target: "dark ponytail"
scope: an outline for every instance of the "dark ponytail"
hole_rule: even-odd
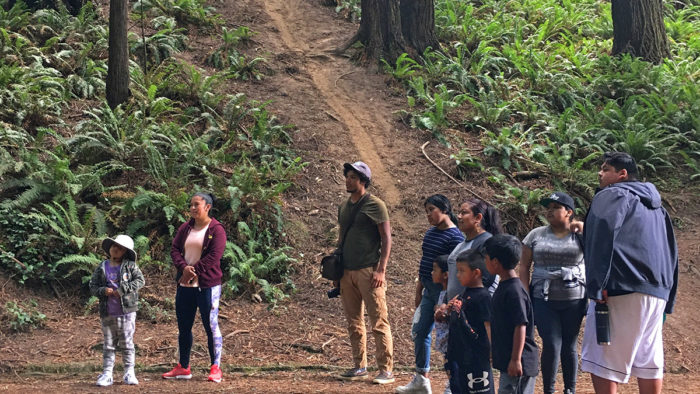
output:
[[[500,215],[497,209],[482,200],[475,198],[471,198],[464,202],[469,204],[473,215],[475,216],[481,213],[482,217],[480,224],[483,229],[494,235],[503,233],[501,222]]]
[[[457,219],[454,213],[449,199],[445,196],[441,194],[434,194],[426,199],[424,203],[424,207],[428,204],[432,204],[445,214],[447,214],[451,221],[456,225],[457,223]]]

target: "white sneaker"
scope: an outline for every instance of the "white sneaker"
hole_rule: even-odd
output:
[[[107,373],[103,373],[99,375],[96,384],[98,386],[104,387],[113,385],[113,379],[112,374]]]
[[[408,393],[419,394],[432,394],[432,389],[430,384],[430,380],[426,377],[418,373],[413,375],[413,378],[409,384],[402,386],[396,387],[396,393],[406,394]]]
[[[139,383],[138,379],[137,379],[133,370],[129,370],[131,371],[128,371],[124,374],[123,379],[124,383],[128,385],[138,385]]]

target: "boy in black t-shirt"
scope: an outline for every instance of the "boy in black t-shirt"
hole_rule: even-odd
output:
[[[486,265],[491,274],[498,274],[501,279],[499,286],[493,295],[492,304],[492,339],[493,367],[501,371],[498,394],[534,394],[535,377],[538,373],[539,361],[538,349],[534,339],[534,318],[532,306],[529,296],[514,270],[518,263],[521,255],[521,243],[515,236],[500,233],[485,241]]]
[[[462,393],[494,393],[493,375],[490,363],[490,322],[491,318],[490,295],[483,285],[482,274],[486,268],[483,255],[477,250],[470,249],[459,254],[456,260],[457,278],[462,286],[467,287],[461,296],[457,296],[448,302],[448,308],[450,312],[449,325],[449,334],[446,369],[450,372],[450,384],[451,392],[455,394]]]

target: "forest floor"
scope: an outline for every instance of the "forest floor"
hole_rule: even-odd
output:
[[[220,324],[225,338],[223,358],[224,381],[218,385],[206,381],[208,362],[205,336],[201,325],[194,324],[195,343],[192,359],[194,378],[190,381],[163,381],[159,376],[177,363],[177,327],[174,317],[137,321],[136,341],[139,387],[127,387],[118,383],[105,391],[190,392],[221,391],[246,392],[390,392],[409,381],[414,358],[410,332],[415,284],[422,235],[428,226],[422,205],[426,196],[439,192],[458,202],[472,194],[450,180],[425,159],[421,147],[433,137],[403,125],[395,113],[405,107],[405,99],[388,78],[375,70],[354,65],[349,59],[329,54],[351,36],[358,26],[339,18],[331,7],[322,7],[319,0],[242,0],[217,4],[217,11],[233,26],[245,25],[258,34],[248,51],[268,59],[269,73],[259,82],[231,82],[230,91],[242,92],[256,100],[272,102],[267,107],[285,123],[294,124],[293,147],[308,164],[293,190],[287,193],[284,210],[288,224],[287,233],[299,260],[295,273],[296,294],[273,310],[251,301],[248,294],[222,303]],[[347,196],[342,175],[342,163],[361,159],[371,167],[373,175],[371,192],[383,198],[390,212],[393,240],[387,297],[394,340],[397,382],[382,387],[366,382],[349,383],[336,380],[334,375],[351,366],[351,352],[340,300],[325,298],[330,285],[317,274],[320,256],[330,251],[332,242],[337,237],[336,206]],[[98,317],[93,313],[85,315],[83,300],[62,290],[45,293],[19,286],[9,278],[0,282],[0,303],[31,298],[39,300],[40,309],[48,316],[45,328],[22,334],[0,333],[0,391],[95,392],[94,381],[100,369],[102,336]],[[697,196],[663,196],[675,206],[673,216],[680,217],[684,228],[678,232],[681,276],[676,314],[670,315],[664,327],[666,360],[665,392],[682,393],[700,392],[700,313],[694,304],[700,295],[699,275],[700,241],[696,224],[700,218]],[[150,274],[141,296],[152,299],[174,298],[175,289],[171,271]],[[213,44],[209,36],[192,32],[189,51],[183,55],[204,68],[203,60]],[[449,150],[432,141],[425,153],[450,172]],[[434,354],[433,391],[442,392],[446,380],[439,355]],[[483,179],[475,179],[468,185],[474,192],[488,197],[493,194]],[[589,376],[581,373],[577,393],[592,393]],[[373,337],[368,338],[369,366],[375,366]],[[622,393],[636,392],[636,385],[623,386]]]

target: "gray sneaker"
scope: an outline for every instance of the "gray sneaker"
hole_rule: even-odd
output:
[[[413,378],[409,384],[402,386],[397,387],[395,392],[401,394],[406,394],[410,393],[415,394],[432,394],[432,390],[429,379],[421,374],[417,373],[413,375]]]
[[[348,370],[340,375],[338,376],[342,380],[348,380],[350,381],[366,379],[368,375],[366,368],[354,368]]]
[[[376,384],[387,384],[392,383],[396,380],[392,372],[386,371],[381,371],[373,380],[372,382]]]
[[[124,383],[128,385],[138,385],[139,383],[138,379],[137,379],[133,370],[129,370],[124,374],[123,379]]]
[[[103,373],[99,375],[96,384],[98,386],[104,387],[113,385],[113,379],[112,374],[107,373]]]

